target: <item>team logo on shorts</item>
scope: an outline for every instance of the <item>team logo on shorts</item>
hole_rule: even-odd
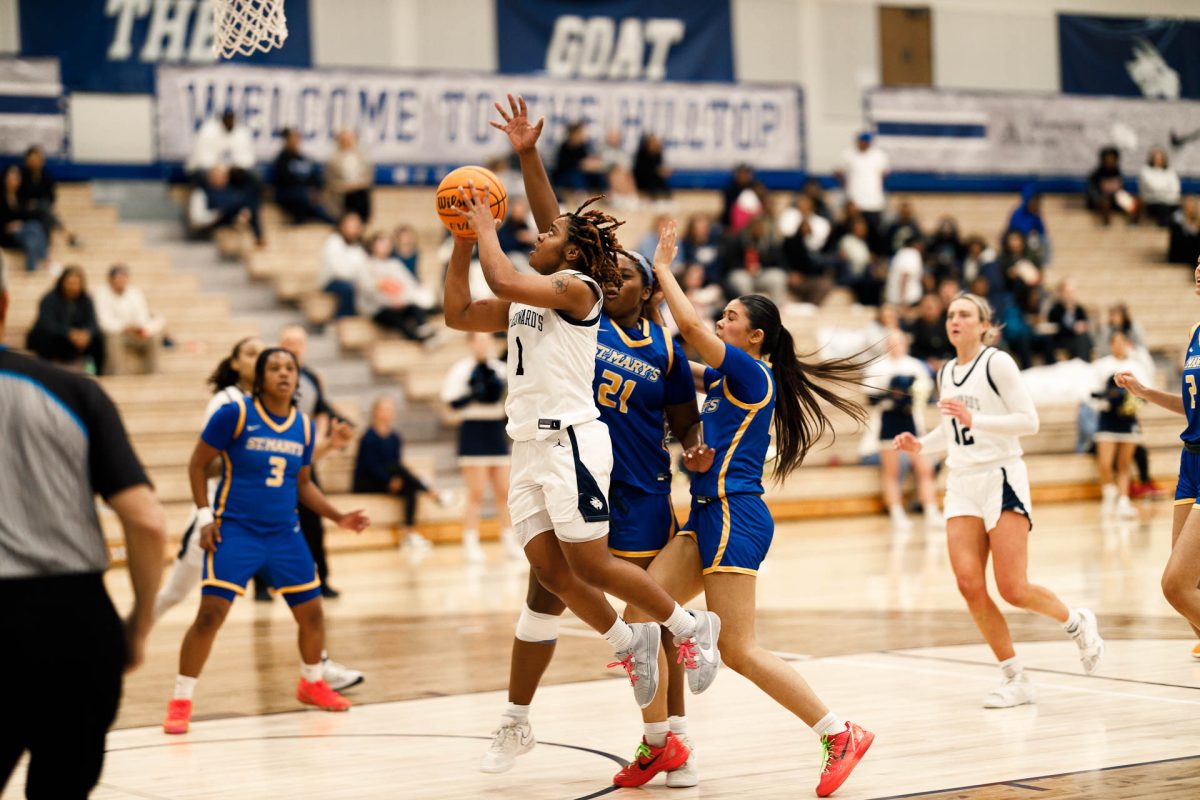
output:
[[[603,503],[599,499],[595,497],[589,498],[589,502],[592,507],[597,510],[601,510],[603,507]]]
[[[715,413],[720,403],[720,398],[712,398],[705,403],[701,413],[709,414],[710,413]]]

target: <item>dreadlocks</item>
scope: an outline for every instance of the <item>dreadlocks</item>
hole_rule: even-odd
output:
[[[582,270],[602,286],[611,284],[619,288],[622,284],[616,256],[623,251],[614,231],[624,223],[597,209],[586,210],[588,206],[605,196],[599,195],[590,198],[573,213],[566,214],[567,224],[567,240],[579,247]]]

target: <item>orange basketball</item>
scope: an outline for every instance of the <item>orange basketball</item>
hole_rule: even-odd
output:
[[[463,166],[452,171],[444,177],[438,187],[436,197],[437,212],[442,223],[453,234],[461,238],[472,239],[476,238],[463,217],[458,214],[456,210],[462,203],[460,188],[469,190],[468,185],[472,181],[477,192],[487,188],[491,213],[494,219],[503,220],[506,215],[508,206],[508,197],[505,188],[494,173],[482,166]]]

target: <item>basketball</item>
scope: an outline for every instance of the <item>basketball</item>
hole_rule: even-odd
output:
[[[436,206],[441,223],[457,237],[471,239],[476,238],[463,217],[456,212],[462,201],[460,189],[468,189],[469,183],[473,183],[477,191],[487,186],[489,194],[489,203],[493,218],[502,221],[506,215],[508,206],[508,197],[504,186],[493,172],[481,166],[463,166],[452,171],[443,178],[438,187],[436,194]]]

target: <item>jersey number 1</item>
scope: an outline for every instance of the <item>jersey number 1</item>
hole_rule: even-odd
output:
[[[524,375],[523,362],[523,347],[519,338],[520,337],[515,337],[515,341],[518,352],[518,362],[515,373],[516,376],[520,376]]]
[[[974,439],[970,432],[970,427],[959,428],[957,419],[951,418],[956,444],[966,446],[974,444]]]

